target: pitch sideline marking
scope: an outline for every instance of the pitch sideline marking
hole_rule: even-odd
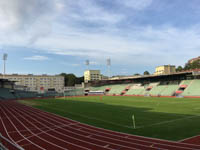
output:
[[[79,114],[70,112],[68,111],[66,112],[62,110],[59,110],[54,108],[46,107],[52,109],[66,113],[68,113],[83,117],[89,119],[91,119],[104,122],[115,125],[128,128],[130,129],[134,129],[132,126],[126,126],[112,122],[103,120],[102,119],[98,119],[93,117],[91,117],[84,115]],[[200,115],[196,116],[186,117],[185,118],[175,119],[173,120],[160,122],[144,126],[139,126],[135,128],[135,129],[139,129],[153,126],[157,125],[170,123],[181,120],[193,118],[200,117]]]
[[[200,115],[196,116],[186,117],[184,118],[176,119],[168,121],[165,121],[157,123],[144,126],[140,126],[135,129],[137,129],[144,128],[156,125],[165,124],[170,123],[181,120],[189,119],[193,118],[200,117]]]
[[[131,126],[127,126],[119,124],[113,122],[107,121],[100,119],[96,119],[98,118],[91,117],[84,115],[79,114],[70,112],[69,111],[65,112],[65,111],[53,108],[44,106],[47,108],[53,109],[61,112],[72,114],[83,117],[89,119],[91,119],[104,122],[118,126],[124,127],[132,129],[135,129]]]
[[[130,134],[117,131],[114,131],[98,127],[96,127],[94,128],[97,128],[93,130],[99,129],[104,130],[99,132],[113,131],[111,132],[115,133],[122,134],[125,136],[133,137],[137,137],[153,140],[167,142],[175,142],[173,141],[164,139],[160,139],[151,137],[147,137],[139,135],[134,135]],[[41,110],[37,108],[32,107],[28,105],[21,104],[19,105],[23,105],[27,107],[28,108],[34,109],[32,111],[36,110],[41,112],[45,114],[49,114],[53,116],[52,117],[58,118],[60,121],[60,119],[64,119],[66,120],[66,117],[58,115],[59,114],[55,114],[44,110]],[[87,125],[88,127],[95,127],[93,126],[85,123],[78,122],[80,121],[73,120],[69,118],[67,118],[67,120],[75,121],[76,122],[80,123],[84,125]],[[181,144],[185,145],[189,145],[200,146],[198,145],[185,143],[181,143]],[[159,143],[162,145],[169,145],[167,144],[163,144]],[[119,136],[119,137],[121,136],[117,135],[115,136]],[[112,133],[111,135],[113,135]]]

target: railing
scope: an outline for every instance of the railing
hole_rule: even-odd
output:
[[[16,144],[12,142],[8,139],[0,134],[0,150],[25,150],[23,148],[18,145],[16,145]]]

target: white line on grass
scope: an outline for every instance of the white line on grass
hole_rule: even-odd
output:
[[[177,121],[188,119],[200,117],[200,116],[190,116],[192,117],[188,117],[177,119],[172,120],[168,121],[165,121],[157,123],[151,124],[149,125],[136,127],[136,129],[144,128],[158,125],[171,123]]]
[[[135,129],[131,126],[127,126],[119,124],[113,122],[107,121],[100,119],[96,119],[98,118],[91,117],[84,115],[79,114],[67,111],[67,112],[62,110],[49,107],[44,106],[47,108],[62,112],[75,115],[85,118],[99,121],[111,124],[118,126],[125,127],[126,128]]]

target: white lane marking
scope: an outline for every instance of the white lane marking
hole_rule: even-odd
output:
[[[135,140],[140,141],[146,142],[147,143],[151,143],[159,145],[167,145],[173,147],[180,147],[181,149],[181,146],[174,146],[172,145],[159,143],[146,141],[142,140],[135,139]],[[56,117],[54,117],[60,120],[60,118],[63,118],[62,121],[63,121],[63,119],[66,121],[68,122],[66,119],[68,118],[64,118],[63,117],[55,115]],[[42,113],[46,115],[47,114],[50,115],[48,114],[52,115],[52,114],[47,112],[39,111],[40,112],[44,112]],[[155,140],[154,138],[150,138],[146,137],[148,138],[140,136],[135,136],[137,137],[141,137],[147,139],[154,139]],[[39,113],[32,111],[33,112],[36,114],[41,115],[41,113]],[[135,135],[124,134],[129,136],[131,137]],[[166,141],[168,140],[158,140],[156,139],[158,141]],[[35,109],[31,107],[33,111],[34,109],[35,111]],[[42,116],[46,118],[48,116]],[[105,134],[109,134],[104,132],[103,132]],[[87,129],[90,130],[94,130],[92,129]],[[105,130],[107,129],[103,129],[101,130]],[[173,141],[168,141],[170,142],[171,142]],[[73,121],[76,122],[78,121]],[[89,126],[91,125],[86,125]],[[87,127],[82,127],[85,128]],[[83,129],[82,131],[84,132]],[[97,131],[100,132],[102,131]],[[114,132],[116,131],[111,131]],[[112,135],[115,136],[117,135]],[[190,149],[192,148],[187,148]],[[68,120],[70,120],[69,118]],[[94,131],[96,131],[95,129]],[[116,133],[118,133],[117,131]],[[94,133],[93,135],[95,135]]]

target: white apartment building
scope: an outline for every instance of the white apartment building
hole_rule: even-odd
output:
[[[1,73],[0,78],[2,78],[7,79],[11,81],[15,81],[15,84],[18,86],[22,86],[27,87],[30,91],[43,92],[47,91],[54,90],[58,92],[62,92],[64,88],[64,78],[63,76],[55,75],[45,75],[47,74],[41,75],[36,75],[30,74],[26,75],[12,74],[7,74],[3,76]]]
[[[101,80],[101,77],[100,70],[86,70],[84,73],[84,82],[87,83],[90,81]]]

